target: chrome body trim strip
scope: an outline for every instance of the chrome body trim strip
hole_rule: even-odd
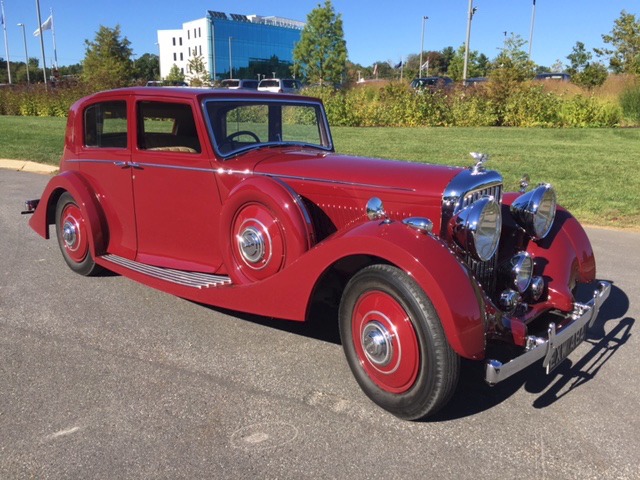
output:
[[[557,333],[555,323],[551,323],[548,330],[549,338],[545,339],[538,337],[528,337],[526,351],[521,355],[504,364],[497,360],[492,359],[486,360],[485,371],[485,380],[489,385],[494,385],[508,378],[529,366],[544,357],[543,367],[547,369],[547,374],[552,370],[554,357],[559,348],[584,328],[590,328],[595,321],[603,304],[609,296],[611,288],[611,283],[601,280],[598,287],[595,291],[591,300],[585,304],[575,303],[573,311],[567,314],[563,314],[564,318],[572,321]],[[577,343],[569,346],[575,348]]]
[[[229,285],[232,283],[230,277],[196,272],[190,272],[153,266],[131,260],[112,254],[107,254],[100,257],[102,259],[139,273],[168,282],[199,289]]]
[[[136,169],[149,168],[157,168],[214,173],[220,175],[249,175],[262,176],[280,179],[324,183],[336,185],[341,185],[363,187],[375,189],[394,190],[413,192],[416,189],[400,187],[392,187],[381,185],[317,178],[289,175],[282,175],[258,172],[253,172],[247,169],[239,170],[221,168],[208,168],[181,166],[151,163],[129,162],[116,162],[109,160],[85,159],[78,159],[74,160],[68,160],[69,163],[87,163],[112,164],[120,168],[127,167],[131,167]]]

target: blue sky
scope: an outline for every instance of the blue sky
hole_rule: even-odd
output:
[[[249,0],[190,0],[182,2],[174,0],[113,0],[94,2],[83,0],[40,0],[42,22],[53,7],[58,64],[67,65],[81,62],[85,52],[84,39],[93,40],[100,25],[112,27],[119,23],[123,35],[130,40],[135,54],[157,53],[156,30],[180,28],[182,22],[204,17],[208,9],[229,13],[273,15],[304,21],[308,13],[324,0],[282,0],[269,2]],[[440,50],[447,46],[458,47],[464,43],[466,33],[468,0],[402,0],[397,3],[378,0],[364,2],[353,0],[333,0],[334,9],[342,15],[349,59],[366,67],[377,61],[391,61],[395,63],[420,50],[422,16],[427,16],[424,45],[426,50]],[[549,66],[559,59],[564,62],[577,41],[582,41],[588,49],[604,46],[601,35],[609,33],[622,10],[640,16],[640,6],[638,0],[537,0],[532,53],[532,60],[541,65]],[[533,0],[473,0],[478,10],[473,19],[471,47],[493,59],[502,45],[505,32],[518,34],[527,41],[529,37]],[[26,24],[27,46],[30,57],[41,57],[39,39],[33,36],[37,23],[35,0],[3,0],[11,61],[24,61],[24,44],[19,23]],[[44,33],[47,65],[51,65],[53,51],[51,30]],[[5,59],[4,40],[0,56]]]

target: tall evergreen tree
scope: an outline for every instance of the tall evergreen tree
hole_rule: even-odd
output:
[[[93,42],[85,39],[86,51],[83,63],[83,72],[82,77],[84,81],[98,89],[104,89],[120,87],[130,84],[133,70],[131,42],[125,37],[121,39],[121,33],[119,24],[113,29],[101,25]]]
[[[347,53],[346,42],[344,38],[343,25],[341,15],[336,13],[330,0],[326,0],[324,6],[319,5],[308,14],[307,23],[302,32],[300,41],[296,45],[293,53],[294,63],[293,70],[295,75],[300,76],[308,82],[315,83],[341,83],[346,67]]]

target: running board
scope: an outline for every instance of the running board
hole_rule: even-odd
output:
[[[107,254],[100,257],[102,259],[139,273],[155,278],[184,286],[200,289],[228,285],[232,283],[230,277],[196,272],[190,272],[148,265],[111,254]]]

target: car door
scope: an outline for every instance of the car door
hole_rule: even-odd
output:
[[[121,96],[110,98],[102,96],[99,101],[89,105],[81,112],[81,139],[76,141],[76,158],[68,162],[74,164],[91,186],[104,212],[107,230],[104,234],[108,239],[107,252],[134,260],[137,247],[133,201],[132,176],[130,165],[132,139],[130,133],[133,125],[128,110],[127,100]]]
[[[215,272],[221,264],[218,239],[218,222],[220,203],[215,174],[203,143],[207,137],[202,126],[197,124],[194,113],[197,106],[189,101],[168,100],[159,98],[155,100],[140,100],[136,101],[137,139],[132,152],[132,179],[136,217],[136,227],[138,242],[137,261],[158,266],[192,271]]]

